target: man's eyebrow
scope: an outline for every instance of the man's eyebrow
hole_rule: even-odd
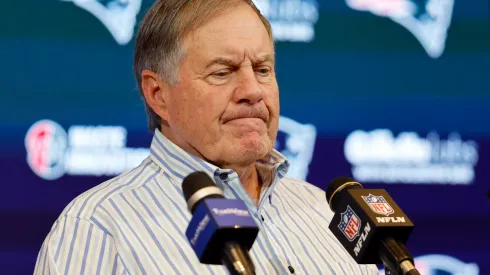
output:
[[[238,65],[234,60],[227,58],[221,57],[217,57],[212,60],[206,65],[206,69],[212,66],[217,64],[220,65],[224,65],[230,67],[237,67]],[[268,54],[258,58],[252,63],[257,64],[258,64],[266,62],[272,62],[274,63],[275,58],[275,54]]]
[[[208,68],[216,64],[224,65],[229,67],[233,67],[237,66],[236,62],[230,59],[221,57],[217,57],[210,61],[206,66],[206,68]]]
[[[258,63],[270,62],[274,62],[275,58],[275,55],[273,54],[269,54],[265,55],[256,59],[256,60],[253,62],[257,64]]]

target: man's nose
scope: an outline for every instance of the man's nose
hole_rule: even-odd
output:
[[[252,105],[256,103],[261,101],[264,97],[264,93],[260,84],[256,76],[255,71],[251,68],[242,69],[238,74],[238,81],[237,86],[234,92],[233,99],[235,103],[247,103]]]

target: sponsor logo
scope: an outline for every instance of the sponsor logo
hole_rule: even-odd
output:
[[[358,241],[354,249],[355,256],[358,256],[363,246],[363,244],[369,234],[371,230],[370,224],[368,223],[367,222],[364,228],[364,231],[358,240]]]
[[[447,139],[443,139],[435,132],[431,132],[424,138],[413,132],[402,132],[396,137],[389,129],[377,129],[369,132],[358,130],[349,134],[344,143],[344,153],[347,160],[352,166],[352,175],[358,180],[365,183],[374,182],[388,183],[425,184],[443,184],[466,185],[473,183],[475,176],[475,167],[479,158],[477,142],[470,140],[463,140],[458,133],[450,133]]]
[[[25,138],[25,145],[27,153],[27,161],[32,171],[40,177],[49,180],[54,180],[62,176],[65,171],[65,154],[67,146],[67,133],[58,123],[48,120],[41,120],[32,125],[28,131]]]
[[[57,123],[51,120],[42,120],[33,124],[27,132],[25,139],[25,143],[27,154],[27,161],[32,170],[40,177],[47,180],[56,180],[66,174],[84,176],[108,176],[117,175],[133,168],[140,164],[149,154],[149,148],[130,148],[126,147],[127,130],[120,126],[86,126],[76,125],[72,126],[66,131]]]
[[[401,25],[415,36],[430,57],[434,58],[438,58],[443,54],[447,37],[447,33],[450,26],[454,3],[454,0],[432,0],[424,1],[426,6],[418,5],[414,1],[406,0],[346,0],[347,5],[354,10],[370,12],[375,15],[389,18],[393,21]]]
[[[194,234],[194,235],[190,242],[191,242],[192,245],[195,245],[202,231],[204,231],[204,230],[208,224],[210,220],[209,216],[207,215],[204,216],[204,217],[199,223],[195,233]]]
[[[77,6],[89,12],[102,22],[109,31],[115,40],[120,45],[125,45],[129,43],[133,37],[136,24],[137,16],[141,8],[142,0],[110,0],[106,1],[92,0],[60,0],[66,2],[72,2]]]
[[[384,198],[383,196],[375,196],[371,194],[367,195],[369,196],[361,196],[363,200],[367,203],[373,212],[379,214],[388,216],[389,215],[394,213],[393,209]]]
[[[350,206],[347,206],[347,208],[345,212],[341,213],[340,224],[339,222],[338,227],[341,231],[346,237],[349,241],[353,241],[359,234],[361,223],[360,219]]]
[[[376,217],[377,222],[380,223],[405,223],[405,217]]]
[[[223,209],[213,208],[212,210],[215,214],[220,216],[224,215],[228,215],[245,216],[250,216],[249,212],[246,210],[244,210],[236,208],[229,208]]]
[[[254,0],[253,2],[260,11],[271,23],[274,39],[278,41],[305,42],[310,42],[314,40],[315,34],[314,28],[319,17],[318,4],[316,0]]]

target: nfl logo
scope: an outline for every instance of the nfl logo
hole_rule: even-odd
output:
[[[383,215],[389,216],[389,215],[394,213],[393,209],[384,198],[383,196],[375,196],[371,194],[367,195],[369,196],[362,196],[363,200],[368,204],[372,211],[378,214]]]
[[[345,212],[341,213],[341,220],[339,224],[338,223],[338,227],[347,238],[349,241],[353,241],[358,235],[359,237],[359,231],[361,226],[361,222],[359,218],[355,212],[349,207],[351,206],[347,206],[347,208]]]

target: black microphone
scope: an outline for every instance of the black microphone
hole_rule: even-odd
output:
[[[210,177],[205,172],[195,172],[190,174],[183,180],[182,187],[183,191],[189,210],[193,215],[186,232],[186,235],[193,249],[202,264],[225,265],[231,275],[250,275],[255,274],[255,268],[248,252],[253,244],[258,234],[259,229],[243,201],[224,198],[222,190],[218,188]]]
[[[331,181],[326,190],[326,197],[331,209],[335,214],[330,224],[329,228],[358,264],[384,264],[386,274],[420,275],[414,265],[413,257],[405,246],[414,226],[410,220],[403,212],[384,189],[364,189],[361,184],[348,177],[338,177]]]

